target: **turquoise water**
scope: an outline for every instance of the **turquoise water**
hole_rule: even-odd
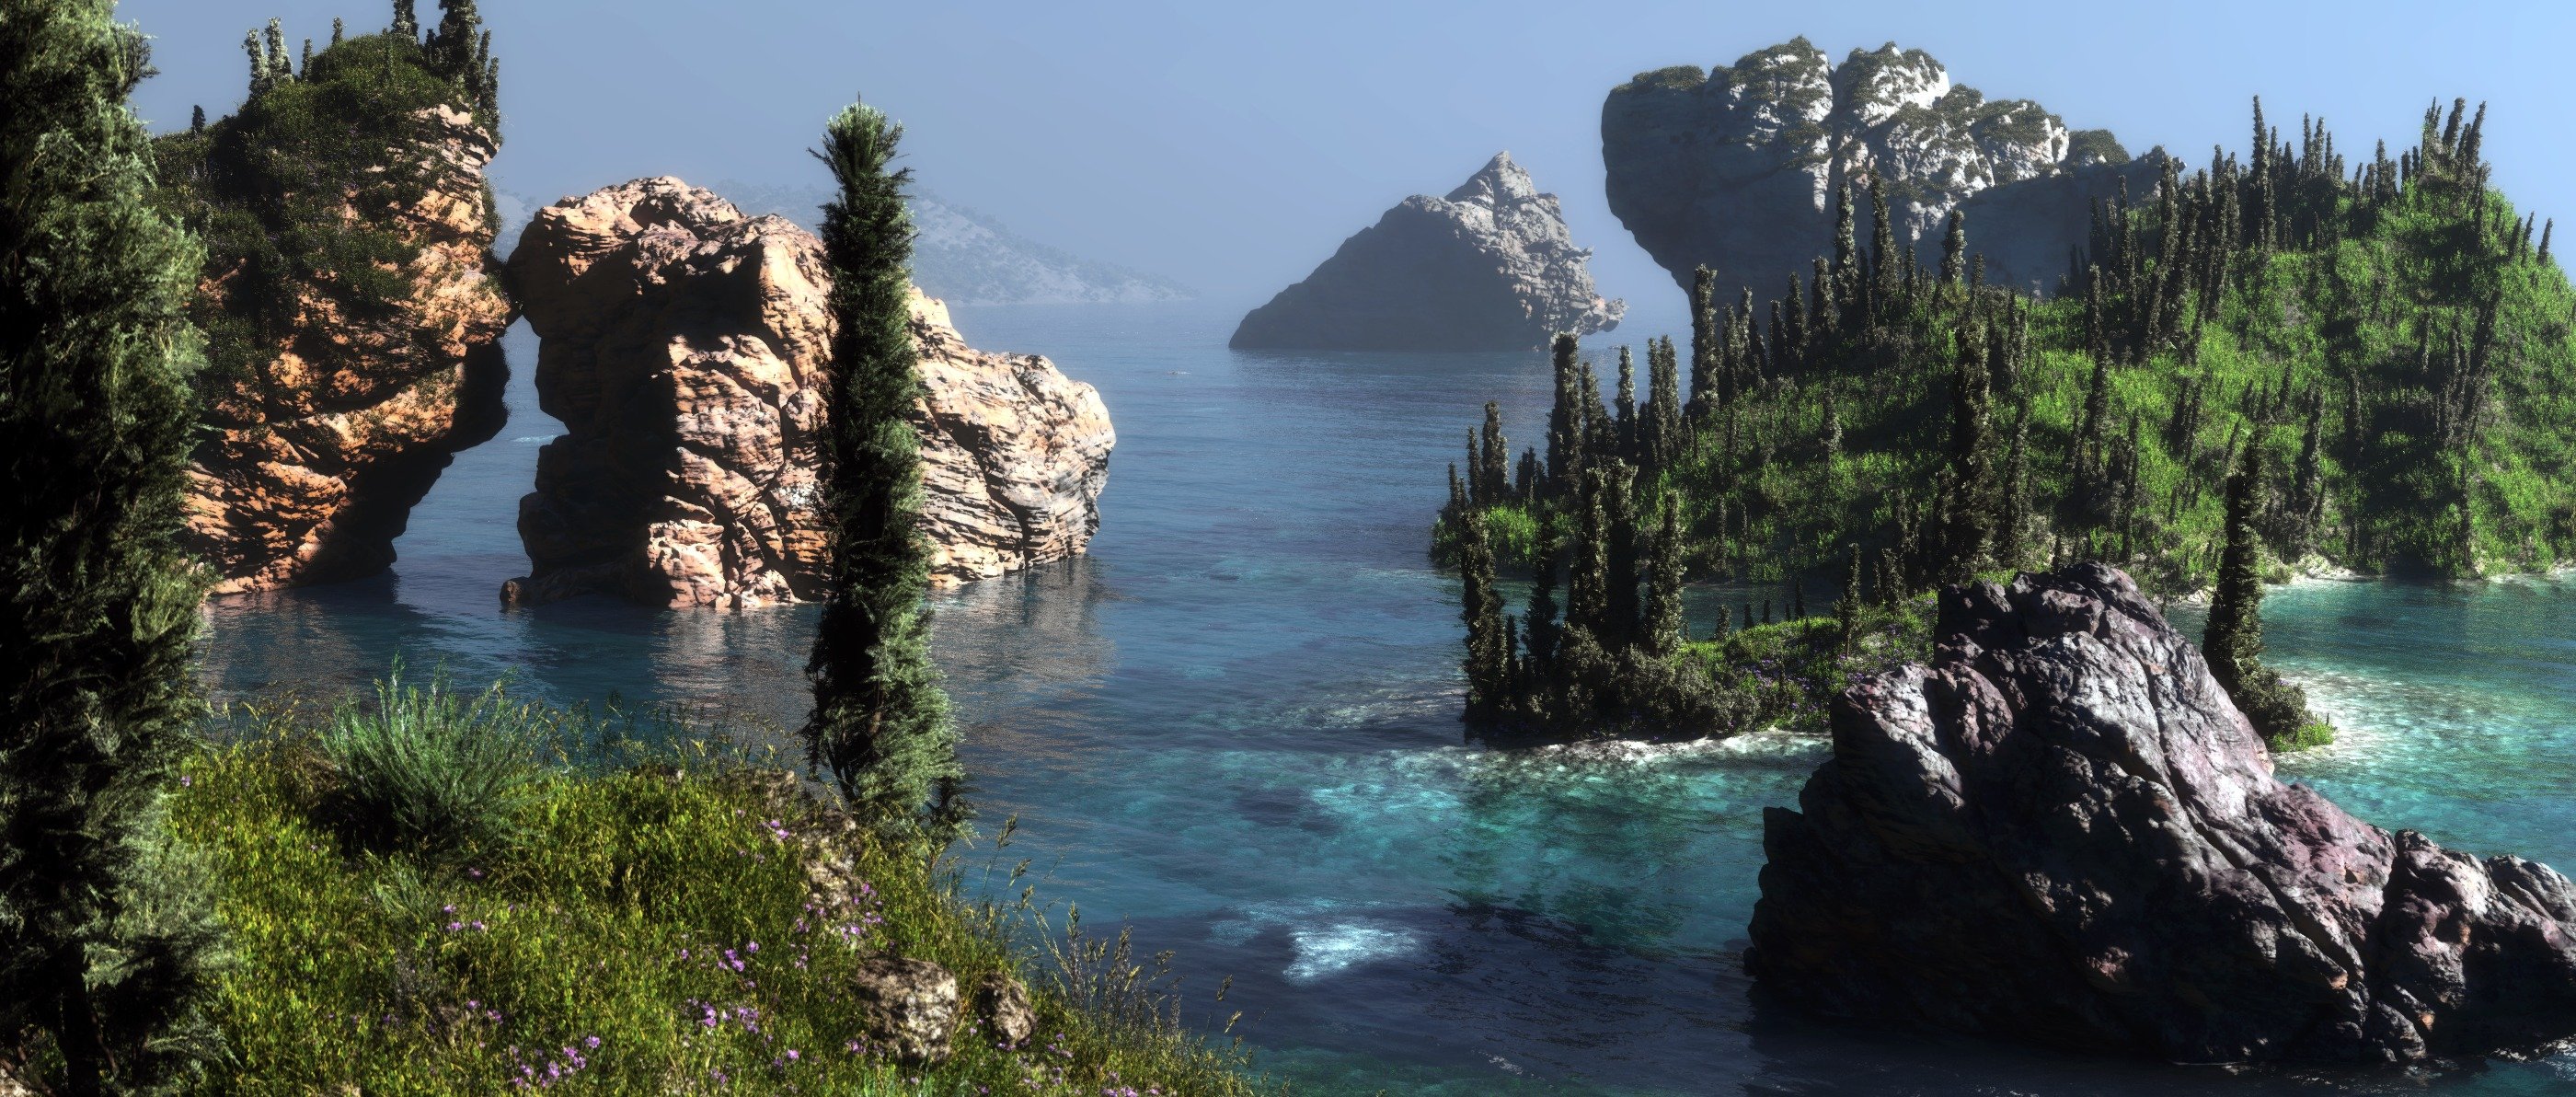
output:
[[[1043,353],[1102,391],[1121,432],[1092,556],[939,597],[939,654],[968,733],[967,758],[989,821],[1022,817],[1010,858],[1034,857],[1045,895],[1081,904],[1088,925],[1128,920],[1146,950],[1175,949],[1192,1017],[1217,1019],[1237,1009],[1265,1068],[1311,1092],[2114,1094],[2436,1090],[2484,1094],[2576,1092],[2576,1058],[2433,1076],[2228,1075],[1819,1027],[1755,1004],[1736,961],[1759,867],[1760,809],[1792,802],[1820,746],[1779,734],[1632,760],[1496,755],[1462,745],[1457,721],[1455,584],[1426,567],[1423,529],[1483,399],[1502,397],[1513,437],[1534,441],[1548,382],[1541,355],[1262,356],[1224,349],[1235,310],[1188,303],[1110,308],[959,308],[960,327],[977,347]],[[809,610],[676,614],[587,599],[505,614],[496,588],[526,567],[512,524],[539,445],[560,428],[537,412],[525,369],[535,350],[523,328],[511,335],[513,421],[493,442],[462,455],[415,515],[391,576],[223,603],[215,610],[210,672],[226,692],[331,691],[365,683],[398,655],[472,680],[505,673],[551,701],[679,701],[791,726],[801,715]],[[2420,828],[2449,843],[2576,866],[2576,585],[2544,580],[2456,588],[2314,583],[2277,592],[2267,605],[2272,654],[2347,730],[2343,744],[2284,765],[2377,823]],[[1702,616],[1760,593],[1709,589],[1693,600]],[[1225,1003],[1208,1001],[1222,976],[1235,979]]]

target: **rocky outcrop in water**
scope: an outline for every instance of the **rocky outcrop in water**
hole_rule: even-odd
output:
[[[2047,289],[2069,268],[2069,249],[2086,243],[2092,199],[2116,194],[2123,178],[2137,197],[2150,193],[2161,170],[2161,151],[2132,161],[2107,131],[2070,131],[2060,118],[2030,100],[1995,99],[1953,81],[1929,54],[1888,44],[1877,51],[1853,50],[1839,66],[1802,37],[1708,71],[1685,65],[1640,74],[1606,98],[1601,124],[1609,206],[1641,245],[1686,288],[1700,264],[1718,273],[1721,301],[1747,286],[1764,298],[1784,292],[1789,275],[1807,276],[1814,256],[1831,254],[1838,193],[1846,181],[1861,183],[1873,169],[1887,182],[1894,238],[1937,264],[1947,215],[1964,211],[1971,250],[1986,256],[1989,282]],[[1871,232],[1866,195],[1858,200],[1861,241]]]
[[[661,177],[622,184],[540,210],[522,235],[509,269],[541,346],[536,381],[542,407],[569,430],[540,451],[536,490],[523,499],[519,527],[534,570],[504,587],[505,600],[530,603],[598,590],[657,605],[743,608],[819,597],[825,573],[817,480],[832,322],[826,303],[831,279],[818,239],[781,217],[749,217],[713,193]],[[1038,357],[988,354],[966,347],[940,302],[915,295],[913,325],[926,395],[916,407],[935,580],[952,584],[1082,552],[1094,528],[1114,433],[1098,394]]]
[[[507,419],[501,397],[506,372],[497,342],[513,316],[489,254],[495,225],[483,194],[482,170],[497,151],[493,135],[460,110],[436,108],[421,114],[418,144],[400,151],[427,169],[418,198],[386,214],[341,207],[348,224],[389,231],[418,252],[398,274],[409,289],[388,309],[360,305],[343,278],[305,279],[286,287],[284,311],[295,318],[290,334],[273,347],[259,346],[240,375],[208,379],[205,415],[212,433],[200,443],[191,472],[189,540],[218,574],[217,595],[365,576],[387,569],[410,513],[457,452],[491,438]],[[201,284],[201,312],[220,315],[244,271],[212,270]]]
[[[2385,1063],[2535,1048],[2576,1035],[2576,886],[2548,867],[2510,856],[2481,859],[2359,821],[2309,787],[2279,781],[2259,738],[2211,677],[2199,654],[2118,571],[2087,563],[2050,575],[1949,590],[1941,598],[1935,660],[1858,682],[1832,710],[1833,753],[1802,790],[1799,811],[1771,808],[1747,966],[1767,993],[1823,1015],[2198,1062],[2287,1059]]]
[[[1574,246],[1555,195],[1539,193],[1526,171],[1503,152],[1446,197],[1411,196],[1347,241],[1305,280],[1291,286],[1243,318],[1229,345],[1238,348],[1346,350],[1505,350],[1544,347],[1555,332],[1595,333],[1615,327],[1626,305],[1597,295],[1587,265],[1591,252]]]

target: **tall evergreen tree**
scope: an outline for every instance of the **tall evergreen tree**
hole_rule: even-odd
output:
[[[7,580],[0,589],[0,695],[7,731],[0,735],[0,1044],[35,1053],[49,1039],[60,1072],[21,1080],[41,1091],[78,1095],[156,1090],[179,1081],[209,1045],[195,1019],[214,938],[211,919],[153,820],[202,707],[188,669],[206,577],[181,544],[200,339],[185,315],[203,260],[197,244],[154,206],[150,141],[126,101],[151,68],[144,38],[114,21],[111,0],[0,0],[0,290],[0,423],[12,500],[0,513]]]
[[[391,32],[404,37],[416,39],[420,36],[414,0],[393,0],[393,10],[394,14]]]
[[[1617,461],[1606,464],[1604,505],[1608,520],[1605,626],[1598,632],[1604,646],[1613,649],[1635,643],[1639,638],[1641,611],[1639,599],[1639,530],[1637,490],[1633,467]]]
[[[1963,583],[1987,565],[1994,538],[1989,496],[1990,480],[1988,372],[1984,359],[1986,340],[1971,333],[1962,333],[1952,382],[1952,449],[1949,468],[1950,494],[1942,503],[1942,522],[1945,532],[1943,583]]]
[[[2201,646],[2212,675],[2262,736],[2278,745],[2298,741],[2315,721],[2307,711],[2303,692],[2279,679],[2278,674],[2263,666],[2260,609],[2263,592],[2259,569],[2261,550],[2257,524],[2265,505],[2260,444],[2246,445],[2226,486],[2224,545]]]
[[[1687,416],[1694,423],[1704,422],[1712,408],[1720,362],[1720,338],[1714,293],[1715,274],[1709,267],[1701,266],[1695,270],[1689,298],[1692,322],[1692,353]]]
[[[1559,333],[1552,339],[1552,363],[1554,394],[1547,427],[1545,460],[1548,496],[1559,499],[1570,498],[1576,493],[1583,461],[1585,416],[1581,407],[1577,339],[1571,333]]]
[[[831,119],[819,158],[831,168],[839,193],[823,210],[822,243],[835,281],[829,298],[836,324],[822,484],[831,560],[830,584],[808,669],[816,705],[803,731],[811,763],[828,770],[853,808],[883,831],[943,837],[962,827],[968,815],[956,733],[930,652],[930,614],[925,604],[929,551],[921,520],[921,468],[917,436],[907,417],[921,390],[909,320],[909,262],[914,232],[903,194],[910,171],[890,168],[903,128],[875,108],[856,102]]]
[[[1954,287],[1963,280],[1966,266],[1967,245],[1963,212],[1953,209],[1948,216],[1943,245],[1943,257],[1939,272],[1939,283],[1944,287]]]
[[[1499,404],[1490,400],[1485,406],[1485,419],[1482,432],[1479,474],[1480,505],[1491,506],[1509,502],[1512,498],[1511,474],[1509,468],[1509,443],[1503,432]]]
[[[1462,619],[1466,626],[1464,672],[1467,683],[1466,718],[1473,725],[1492,725],[1505,709],[1512,684],[1508,670],[1511,653],[1495,571],[1495,560],[1483,515],[1472,511],[1461,516],[1459,540],[1461,553]]]
[[[1686,639],[1683,595],[1686,577],[1678,492],[1666,492],[1651,556],[1649,580],[1650,594],[1643,624],[1644,640],[1650,652],[1657,657],[1668,656],[1678,651]]]

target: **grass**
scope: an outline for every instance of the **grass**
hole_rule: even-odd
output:
[[[1264,1090],[1240,1072],[1240,1051],[1190,1035],[1175,1022],[1167,983],[1133,959],[1128,942],[1053,931],[1029,890],[1009,905],[967,900],[951,863],[914,843],[877,841],[781,772],[695,728],[675,727],[679,751],[637,748],[624,732],[578,716],[513,706],[497,692],[470,696],[385,684],[372,711],[343,706],[318,725],[293,707],[235,713],[249,731],[190,760],[171,801],[171,833],[207,865],[232,959],[208,1007],[227,1045],[204,1088],[222,1094],[441,1094],[549,1087],[577,1093],[1050,1094],[1240,1094]],[[847,989],[858,964],[883,954],[939,962],[966,987],[995,972],[1027,982],[1039,1024],[1027,1046],[999,1047],[961,1004],[955,1054],[936,1066],[906,1066],[873,1053]],[[529,751],[512,759],[510,793],[466,795],[351,765],[353,757],[431,759],[481,730]],[[383,818],[447,818],[388,844]]]

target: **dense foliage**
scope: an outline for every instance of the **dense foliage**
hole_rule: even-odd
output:
[[[831,560],[830,586],[808,667],[816,705],[804,732],[811,763],[830,771],[851,805],[874,824],[943,838],[962,826],[967,816],[956,731],[930,655],[930,613],[925,604],[930,550],[921,522],[921,468],[917,433],[907,417],[921,390],[910,320],[908,263],[914,230],[902,195],[910,171],[891,169],[903,128],[872,107],[856,103],[834,116],[818,156],[831,169],[840,190],[825,207],[821,236],[834,279],[830,302],[835,322],[829,425],[822,480]]]
[[[408,23],[410,3],[398,3],[394,29],[345,39],[336,22],[332,42],[318,54],[306,40],[300,66],[289,55],[278,21],[246,38],[251,70],[248,96],[236,114],[211,122],[155,139],[161,188],[157,199],[206,241],[205,280],[223,292],[197,296],[191,313],[209,335],[208,366],[203,387],[218,420],[255,420],[249,409],[229,409],[237,394],[256,399],[267,378],[260,365],[284,348],[302,346],[308,359],[325,360],[334,332],[317,329],[305,312],[304,294],[323,294],[346,325],[391,323],[414,292],[406,274],[421,251],[400,220],[450,166],[423,148],[439,132],[438,111],[461,112],[498,140],[497,66],[471,0],[448,0],[446,16],[424,43]]]
[[[0,1071],[73,1095],[150,1090],[183,1078],[206,1044],[191,1023],[213,936],[183,863],[157,840],[161,794],[199,707],[188,668],[205,578],[179,545],[199,337],[183,311],[200,262],[196,244],[151,204],[152,150],[126,100],[150,69],[143,37],[114,21],[110,0],[0,0],[0,247],[0,427],[12,500],[0,516],[0,876]]]
[[[1875,187],[1845,188],[1832,251],[1767,307],[1711,302],[1705,277],[1695,290],[1688,398],[1677,400],[1659,375],[1642,407],[1605,406],[1589,366],[1561,347],[1546,448],[1525,453],[1506,483],[1479,438],[1434,543],[1454,557],[1472,511],[1495,545],[1520,546],[1493,531],[1531,529],[1527,551],[1502,562],[1535,567],[1540,586],[1602,554],[1612,603],[1633,599],[1634,560],[1658,553],[1640,518],[1679,500],[1682,566],[1700,577],[1792,583],[1839,574],[1857,554],[1871,601],[1889,605],[1942,582],[2076,558],[2110,561],[2166,596],[2207,588],[2220,571],[2228,526],[2222,482],[2248,451],[2260,451],[2246,565],[2278,577],[2294,563],[2455,575],[2549,568],[2576,551],[2576,295],[2548,255],[2550,231],[2491,191],[2481,149],[2484,112],[2428,110],[2418,148],[2349,170],[2324,126],[2307,122],[2293,144],[2261,121],[2250,162],[2219,154],[2188,177],[2172,157],[2154,194],[2100,203],[2090,248],[2076,254],[2055,298],[2035,299],[1983,284],[1969,225],[1952,216],[1939,269],[1922,269],[1894,238]],[[1534,641],[1511,652],[1522,697],[1563,689],[1574,668],[1554,663],[1555,607],[1533,602],[1530,614],[1495,626]],[[1698,683],[1648,690],[1600,721],[1541,705],[1553,734],[1626,725],[1628,710],[1690,708]],[[1669,340],[1649,348],[1650,370],[1679,367]],[[1633,688],[1666,671],[1618,675]]]
[[[216,903],[241,962],[216,980],[210,1008],[228,1046],[203,1088],[227,1094],[490,1093],[561,1086],[580,1093],[1231,1094],[1254,1092],[1237,1052],[1186,1034],[1171,1013],[1173,990],[1117,941],[1089,941],[1070,918],[1026,900],[996,903],[964,898],[953,863],[934,865],[912,841],[884,841],[713,725],[546,711],[480,693],[499,709],[424,703],[421,691],[386,687],[376,701],[311,713],[293,704],[233,709],[229,743],[187,761],[171,810],[172,831],[210,866]],[[1026,1044],[1001,1047],[962,1009],[952,1056],[939,1064],[902,1064],[872,1046],[848,987],[863,961],[887,955],[939,963],[966,985],[1002,973],[1027,983],[1039,1023]],[[350,766],[334,727],[379,717],[384,741],[456,740],[507,709],[517,756],[473,760],[475,771],[520,785],[524,795],[456,800],[428,787],[434,773],[386,785],[380,770]],[[385,843],[381,819],[351,812],[352,802],[376,802],[401,818],[437,813],[411,796],[468,810],[469,845]],[[440,748],[416,741],[390,755],[428,758]]]

